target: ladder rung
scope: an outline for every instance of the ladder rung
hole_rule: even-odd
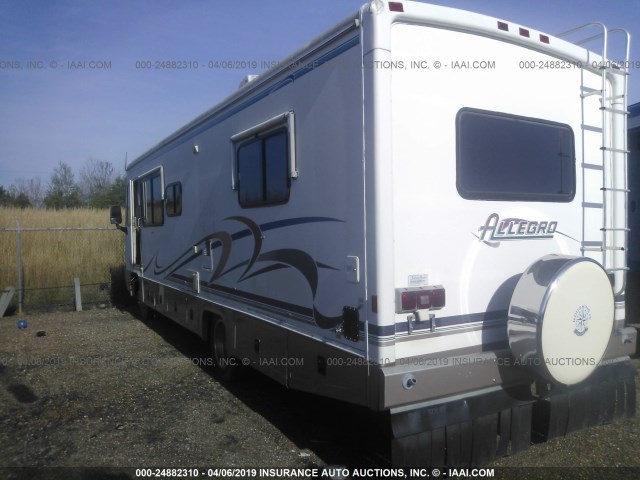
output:
[[[631,230],[628,228],[601,228],[600,231],[624,231],[628,232]]]
[[[603,110],[611,113],[628,115],[630,113],[626,110],[622,110],[608,107],[600,107],[600,110]]]
[[[610,268],[605,270],[606,272],[611,273],[618,271],[627,271],[631,270],[627,267],[620,267],[618,268]]]
[[[602,95],[602,90],[598,89],[594,89],[587,87],[582,87],[583,92],[586,92],[581,94],[581,97],[584,98],[595,95]]]
[[[601,209],[604,207],[602,203],[597,203],[583,202],[582,205],[583,208],[596,208]]]
[[[583,241],[582,244],[583,247],[596,247],[600,249],[602,246],[602,241]]]
[[[617,153],[629,154],[631,152],[628,150],[615,148],[609,147],[600,147],[600,150],[605,151],[607,151]]]
[[[630,193],[630,190],[628,189],[614,188],[608,188],[604,187],[599,190],[604,191],[619,192],[623,193]]]
[[[589,125],[581,125],[581,127],[583,130],[590,131],[598,133],[602,133],[602,128]]]
[[[591,247],[589,246],[585,246],[580,249],[583,251],[596,251],[600,252],[605,251],[625,251],[625,247],[595,247],[597,246]]]
[[[620,95],[613,96],[611,97],[607,97],[606,100],[609,101],[614,100],[626,98],[624,94],[620,94]]]
[[[583,163],[581,164],[582,168],[594,170],[603,170],[603,166],[601,165],[585,163]]]

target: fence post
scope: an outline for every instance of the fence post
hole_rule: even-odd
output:
[[[22,313],[23,311],[24,292],[23,277],[22,260],[21,237],[21,229],[18,218],[14,217],[16,224],[17,228],[16,232],[17,240],[17,250],[18,272],[18,313]]]
[[[82,311],[81,291],[80,284],[80,280],[78,277],[74,277],[75,297],[76,311]]]
[[[4,315],[10,303],[12,298],[15,291],[14,287],[9,287],[5,289],[0,297],[0,318],[4,317]]]

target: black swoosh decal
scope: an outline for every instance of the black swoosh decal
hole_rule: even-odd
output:
[[[315,322],[320,328],[327,329],[333,328],[339,325],[342,321],[342,316],[331,317],[327,317],[320,313],[315,306],[313,306],[314,320]]]
[[[251,268],[257,259],[260,253],[262,247],[262,243],[263,237],[262,232],[258,224],[246,217],[235,216],[225,218],[225,220],[235,220],[245,224],[249,228],[254,239],[254,249],[252,255],[246,268],[240,278],[241,281]]]
[[[221,273],[225,266],[229,258],[231,251],[231,246],[232,242],[231,235],[226,232],[215,232],[211,237],[212,239],[216,239],[221,243],[222,249],[221,257],[216,268],[216,269],[212,275],[210,282],[212,282],[221,276]],[[213,245],[210,249],[213,250]]]
[[[257,258],[261,261],[271,261],[283,263],[291,266],[299,271],[306,279],[311,289],[314,300],[316,295],[318,282],[318,273],[316,264],[313,258],[304,251],[295,249],[281,249],[264,253]]]

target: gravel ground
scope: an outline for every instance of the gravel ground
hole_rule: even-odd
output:
[[[85,469],[100,467],[138,468],[241,467],[317,467],[325,465],[382,466],[384,451],[372,447],[384,419],[360,408],[298,392],[289,391],[253,371],[244,372],[240,380],[226,387],[217,381],[208,367],[197,365],[207,355],[206,346],[195,336],[164,319],[144,322],[117,308],[79,312],[61,312],[0,319],[0,468],[0,478],[44,477],[41,470],[32,473],[15,467],[77,467],[60,473],[69,478],[131,478],[130,471]],[[621,466],[640,467],[640,416],[532,446],[528,451],[496,461],[493,467],[554,466],[602,467]],[[19,318],[27,319],[28,327],[22,330],[15,327]]]

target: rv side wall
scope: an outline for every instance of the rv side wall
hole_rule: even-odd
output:
[[[358,374],[359,389],[346,393],[338,377],[359,369],[345,370],[328,360],[327,368],[317,368],[317,357],[366,357],[367,343],[364,333],[366,293],[362,79],[360,42],[357,29],[336,39],[300,63],[290,65],[281,75],[260,88],[245,87],[246,95],[130,168],[128,176],[144,197],[141,201],[139,238],[140,266],[131,268],[140,274],[143,302],[207,339],[212,321],[220,320],[228,326],[230,354],[244,360],[281,382],[325,394],[335,384],[342,391],[334,395],[364,404],[365,375]],[[282,172],[270,159],[277,148],[287,152],[290,163]],[[344,308],[355,313],[355,332],[342,332]],[[257,161],[250,156],[254,149],[264,149]],[[281,360],[302,355],[301,364]],[[260,363],[266,357],[279,361]],[[275,175],[282,180],[270,185]],[[264,176],[256,181],[255,171]],[[264,161],[263,167],[250,163]],[[347,382],[355,383],[351,373]]]

